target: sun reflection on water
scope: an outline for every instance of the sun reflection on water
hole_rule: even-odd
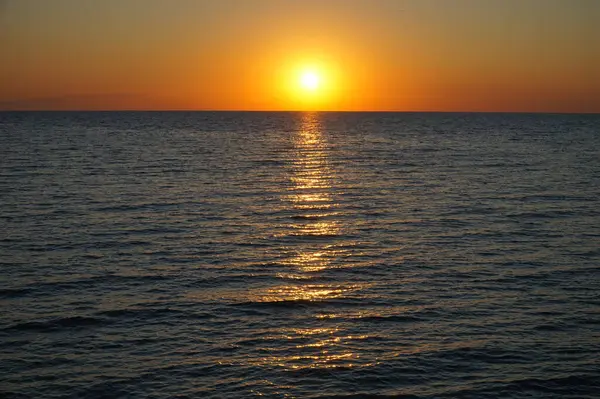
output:
[[[294,152],[290,180],[292,184],[284,200],[290,203],[294,212],[294,222],[289,225],[289,236],[301,238],[336,238],[341,232],[341,226],[338,218],[339,214],[335,209],[339,206],[335,199],[333,184],[335,173],[329,162],[329,156],[330,146],[324,137],[319,114],[315,113],[307,113],[302,115],[300,129],[294,138]],[[290,255],[283,263],[297,268],[304,272],[315,272],[324,270],[330,267],[336,254],[329,242],[315,242],[308,245],[300,245],[290,251]]]
[[[256,365],[275,367],[280,367],[290,371],[308,369],[326,369],[368,367],[373,366],[375,362],[362,359],[360,354],[350,347],[361,341],[371,339],[372,335],[344,335],[344,331],[336,327],[321,327],[319,328],[297,328],[281,332],[268,337],[267,342],[279,342],[283,340],[290,342],[285,354],[275,350],[272,356],[258,358],[252,362]],[[269,350],[268,344],[264,349]]]
[[[333,299],[341,297],[350,291],[362,288],[358,285],[348,284],[307,284],[305,285],[289,285],[279,286],[269,289],[263,297],[263,301],[269,302],[288,301],[316,301],[326,299]]]
[[[336,172],[330,161],[331,144],[327,140],[318,113],[307,113],[302,115],[299,131],[293,137],[294,146],[289,159],[289,186],[282,199],[286,217],[285,228],[278,238],[282,240],[276,264],[286,269],[276,275],[287,282],[261,291],[259,302],[284,303],[302,308],[311,303],[316,304],[315,315],[297,321],[304,324],[296,328],[281,327],[274,330],[279,332],[265,339],[263,350],[273,353],[257,360],[262,366],[281,367],[291,370],[310,368],[328,369],[342,367],[347,368],[368,365],[353,348],[353,342],[368,338],[364,336],[354,336],[318,316],[321,304],[341,302],[358,297],[356,293],[365,288],[363,284],[345,281],[333,281],[330,272],[341,266],[350,254],[353,245],[345,239],[344,213],[339,201]],[[270,348],[269,342],[279,342],[283,339],[287,344],[282,347],[276,345]],[[325,281],[318,279],[325,275],[329,276]]]

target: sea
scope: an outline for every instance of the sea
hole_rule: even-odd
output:
[[[0,112],[0,398],[573,398],[600,398],[600,115],[471,113],[231,112]]]

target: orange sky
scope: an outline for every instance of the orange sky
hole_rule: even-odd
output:
[[[0,0],[0,45],[3,51],[0,66],[0,109],[167,109],[284,110],[307,109],[335,110],[600,112],[600,0],[309,0],[305,1],[263,0]],[[307,67],[320,71],[322,85],[315,93],[304,93],[298,85],[298,74]]]

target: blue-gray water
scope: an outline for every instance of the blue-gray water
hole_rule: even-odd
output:
[[[0,396],[11,398],[172,398],[388,398],[597,398],[600,392],[600,115],[313,113],[0,113]]]

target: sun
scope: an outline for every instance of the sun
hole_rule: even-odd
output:
[[[312,71],[305,71],[300,74],[299,81],[300,85],[304,90],[309,91],[316,91],[319,87],[321,82],[321,78],[316,72]]]
[[[320,110],[328,110],[334,108],[339,96],[340,82],[338,71],[334,62],[314,61],[302,61],[292,60],[284,64],[285,68],[282,68],[280,75],[276,76],[278,80],[278,84],[281,89],[281,98],[285,101],[283,107],[292,110],[313,111]]]

